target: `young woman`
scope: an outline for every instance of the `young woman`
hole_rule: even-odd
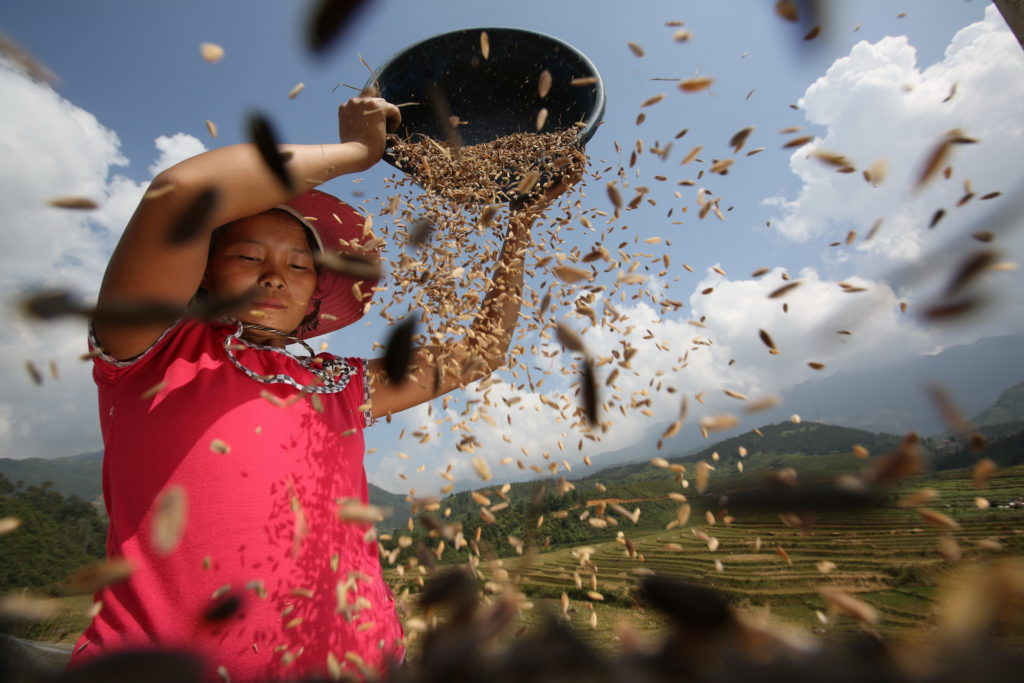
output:
[[[399,122],[399,109],[379,98],[357,97],[339,107],[339,144],[281,147],[300,194],[291,197],[250,144],[213,150],[177,164],[156,177],[125,230],[111,258],[100,290],[98,310],[134,301],[186,306],[197,294],[220,299],[258,292],[234,317],[209,324],[188,318],[171,325],[124,324],[98,314],[89,341],[99,353],[94,360],[105,449],[103,487],[110,520],[108,557],[127,559],[135,568],[129,579],[104,588],[95,597],[103,606],[76,645],[72,667],[107,651],[156,647],[183,649],[200,655],[209,674],[240,681],[379,671],[402,658],[401,630],[368,525],[338,514],[347,501],[367,502],[363,430],[373,419],[409,408],[485,376],[503,364],[519,312],[523,259],[531,223],[568,185],[560,183],[535,202],[510,213],[509,230],[486,297],[465,338],[451,346],[414,349],[407,382],[389,383],[380,360],[294,355],[285,348],[291,342],[338,329],[361,316],[372,284],[315,266],[314,251],[356,250],[363,237],[363,220],[350,206],[310,187],[340,175],[365,171],[382,157],[387,126]],[[182,242],[172,236],[188,206],[212,186],[220,199],[196,235]],[[184,531],[175,531],[174,522],[184,508]],[[435,362],[444,357],[445,372],[435,373]]]

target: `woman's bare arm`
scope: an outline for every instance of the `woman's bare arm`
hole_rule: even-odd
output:
[[[280,150],[291,155],[286,165],[295,189],[290,193],[264,163],[255,145],[243,144],[212,150],[178,163],[157,176],[126,227],[111,258],[100,289],[98,307],[129,301],[152,301],[184,307],[199,287],[206,265],[210,235],[218,226],[268,210],[311,188],[339,175],[367,170],[382,157],[387,123],[399,116],[397,108],[378,98],[355,98],[338,108],[340,143],[320,145],[281,145]],[[98,319],[93,322],[97,339],[105,351],[116,358],[127,359],[144,351],[163,330],[164,325],[119,325]],[[203,225],[192,226],[196,234],[185,243],[172,243],[170,234],[187,210],[209,188],[215,188],[218,199]]]
[[[404,382],[395,384],[388,381],[383,359],[370,360],[371,411],[374,417],[381,417],[418,405],[487,376],[506,363],[506,355],[514,333],[522,303],[523,267],[532,225],[548,206],[578,180],[577,175],[572,180],[556,184],[537,203],[511,214],[509,229],[487,293],[473,322],[461,340],[449,346],[429,345],[417,348],[413,353],[409,375]]]

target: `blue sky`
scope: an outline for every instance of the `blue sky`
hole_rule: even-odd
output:
[[[666,162],[644,153],[628,181],[649,187],[656,204],[625,213],[613,235],[631,251],[672,257],[664,278],[648,272],[647,294],[687,302],[682,311],[666,316],[633,300],[621,302],[637,326],[674,348],[662,355],[639,337],[636,371],[617,392],[624,398],[653,394],[652,415],[631,413],[585,452],[595,459],[671,422],[680,395],[708,391],[708,412],[725,410],[720,388],[761,396],[819,376],[804,361],[825,361],[828,372],[876,366],[988,335],[1021,331],[1019,304],[1010,302],[968,327],[938,328],[898,312],[898,301],[923,301],[935,283],[893,290],[886,274],[920,261],[986,216],[980,201],[953,212],[932,232],[925,225],[937,206],[950,207],[968,177],[979,193],[1012,190],[1020,183],[1022,52],[988,3],[958,0],[832,2],[823,35],[810,44],[774,14],[769,0],[721,2],[373,2],[324,58],[312,57],[301,40],[309,4],[266,1],[143,3],[113,1],[9,3],[0,6],[0,28],[61,77],[55,93],[5,67],[0,92],[7,104],[0,120],[3,225],[12,244],[3,276],[6,290],[40,283],[69,284],[87,296],[95,294],[108,250],[155,169],[203,149],[244,141],[245,114],[258,108],[276,123],[280,139],[301,144],[336,140],[335,108],[354,92],[338,83],[361,85],[368,75],[358,55],[374,67],[408,44],[444,31],[475,26],[512,26],[550,33],[582,50],[601,71],[608,97],[606,121],[588,146],[593,171],[624,164],[638,138],[648,148],[688,128]],[[18,320],[0,341],[6,359],[0,401],[0,457],[62,456],[100,447],[87,368],[73,359],[84,345],[82,330],[71,323],[47,329]],[[457,476],[472,476],[466,456],[453,450],[449,427],[461,421],[456,407],[428,445],[397,437],[446,414],[439,407],[434,415],[414,410],[368,432],[370,478],[395,491],[411,485],[427,492],[444,483],[435,473],[452,462]],[[510,438],[480,420],[472,426],[492,463],[511,456],[546,466],[537,453],[556,440],[576,444],[580,431],[537,410],[539,395],[524,396]],[[931,145],[950,127],[992,134],[957,155],[953,179],[916,195],[908,189]],[[850,156],[859,171],[881,157],[889,160],[890,179],[873,189],[855,174],[839,177],[801,151],[781,149],[790,125],[818,138],[814,145]],[[865,285],[871,313],[848,312],[864,334],[842,346],[814,339],[827,317],[849,309],[838,281]],[[377,214],[391,167],[381,164],[363,176],[333,180],[326,189]],[[757,157],[738,156],[729,176],[705,175],[695,187],[678,186],[716,158],[730,157],[729,138],[746,125],[756,127],[745,148],[766,147]],[[372,314],[366,324],[329,337],[332,352],[365,356],[388,329]],[[92,216],[70,215],[42,206],[47,196],[87,193],[106,200]],[[784,271],[806,283],[786,315],[764,301]],[[62,379],[31,387],[22,365],[27,358],[59,361]],[[695,217],[697,186],[720,198],[725,220]],[[710,92],[684,94],[662,78],[714,76]],[[863,234],[881,216],[886,220],[876,242],[830,248],[854,229]],[[596,327],[584,336],[596,354],[615,348],[623,336]],[[604,185],[614,172],[584,188],[584,205],[609,211]],[[785,357],[768,357],[756,336],[758,328],[771,329]],[[221,44],[227,55],[216,65],[203,62],[197,48],[202,41]],[[688,368],[679,369],[678,357],[699,334],[713,346],[698,345]],[[667,96],[636,125],[641,103],[660,92]],[[556,370],[546,384],[554,396],[572,388]],[[678,165],[693,145],[703,145],[702,164]],[[691,40],[674,42],[671,20],[684,21]],[[588,252],[594,237],[579,229],[570,242]],[[1005,246],[1005,258],[1019,261],[1019,232]],[[572,362],[565,355],[536,363],[555,370]],[[1018,273],[998,273],[998,289],[1008,291]],[[679,437],[681,446],[698,438],[693,420]],[[577,466],[582,454],[572,448],[557,457]],[[758,266],[776,269],[759,281],[749,275]],[[300,81],[306,88],[292,101],[286,95]],[[629,41],[645,48],[642,59],[629,52]],[[218,139],[207,134],[205,120],[218,124]],[[520,474],[494,466],[498,479]],[[679,393],[656,392],[654,379]],[[959,96],[942,103],[955,81]],[[706,329],[686,324],[704,315]]]
[[[310,2],[216,2],[134,3],[107,0],[103,2],[5,3],[0,10],[0,27],[61,76],[60,95],[94,115],[120,138],[122,151],[134,163],[122,172],[138,182],[146,179],[145,167],[157,135],[185,131],[212,145],[202,122],[208,118],[219,124],[221,145],[244,141],[243,116],[252,107],[265,111],[278,123],[282,138],[297,142],[320,142],[337,136],[331,106],[351,91],[336,83],[363,84],[368,74],[356,57],[360,54],[374,67],[405,46],[437,33],[472,26],[512,26],[545,32],[562,38],[589,56],[602,73],[610,99],[606,126],[594,144],[602,154],[616,138],[627,142],[639,103],[672,85],[648,80],[697,72],[717,77],[715,96],[727,105],[707,112],[707,102],[683,102],[666,112],[664,128],[652,119],[644,130],[671,131],[671,119],[690,127],[694,137],[721,131],[728,135],[755,120],[765,129],[803,123],[786,105],[797,100],[807,85],[858,40],[874,41],[885,35],[907,35],[925,64],[938,59],[955,30],[982,17],[983,2],[908,2],[898,5],[907,18],[897,18],[896,6],[883,0],[833,4],[841,11],[829,43],[807,51],[791,29],[775,17],[767,0],[706,3],[650,2],[625,4],[585,1],[503,3],[462,0],[439,2],[380,1],[369,3],[339,43],[323,59],[311,56],[302,43]],[[209,41],[224,45],[228,56],[214,67],[198,59],[198,44]],[[666,20],[682,20],[695,36],[689,44],[674,44]],[[637,60],[626,47],[627,40],[643,45],[648,56]],[[294,103],[283,96],[299,81],[307,87]],[[757,90],[748,103],[741,100],[751,88]]]

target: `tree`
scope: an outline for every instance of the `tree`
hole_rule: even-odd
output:
[[[15,517],[21,521],[21,526],[0,538],[0,593],[16,588],[32,588],[53,591],[59,590],[59,583],[71,573],[105,555],[106,522],[94,506],[75,496],[65,498],[48,483],[30,486],[24,489],[0,475],[0,517]]]

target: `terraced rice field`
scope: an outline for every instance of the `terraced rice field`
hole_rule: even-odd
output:
[[[686,527],[665,531],[634,530],[629,524],[607,530],[608,541],[591,545],[590,563],[580,563],[580,553],[565,548],[528,557],[514,555],[479,564],[484,579],[495,581],[497,568],[506,570],[534,608],[522,610],[520,628],[534,628],[543,612],[562,613],[561,594],[566,592],[571,602],[566,616],[579,631],[599,646],[612,646],[623,623],[640,632],[655,632],[664,626],[663,617],[640,602],[633,589],[637,571],[651,571],[726,591],[737,608],[748,612],[767,611],[777,620],[828,636],[850,633],[858,627],[849,619],[822,625],[814,612],[826,609],[817,589],[830,586],[859,596],[880,611],[882,635],[898,638],[926,636],[935,621],[934,600],[941,577],[959,564],[942,557],[936,550],[942,530],[927,525],[915,509],[889,506],[855,514],[822,516],[808,532],[786,526],[776,517],[742,518],[730,524],[707,524],[695,498],[695,513]],[[997,503],[1024,496],[1024,466],[998,471],[985,490],[972,487],[969,470],[945,472],[905,483],[903,492],[932,487],[940,496],[928,506],[955,519],[962,529],[951,532],[966,561],[989,557],[1024,556],[1024,510],[978,509],[974,499],[980,496]],[[88,596],[65,597],[66,613],[33,633],[31,637],[51,641],[71,642],[87,624]],[[407,572],[401,577],[391,568],[386,574],[397,596],[409,589],[408,615],[419,615],[414,605],[418,574]],[[614,539],[619,530],[628,535],[638,556],[630,559],[623,544]],[[694,528],[719,541],[715,552],[693,533]],[[978,545],[979,541],[997,541],[1003,548],[995,551]],[[824,560],[835,564],[835,569],[824,574],[817,565]],[[1024,634],[1016,634],[1014,645],[1024,648]],[[587,595],[588,590],[600,593],[601,601]],[[592,626],[592,611],[597,613],[597,627]],[[782,547],[789,561],[775,551]]]
[[[569,548],[528,557],[515,556],[479,564],[485,580],[496,580],[496,567],[506,571],[538,609],[562,612],[560,597],[564,591],[570,599],[569,619],[601,642],[611,642],[617,622],[625,619],[641,632],[660,628],[662,619],[642,605],[633,590],[636,573],[649,571],[720,589],[742,610],[769,610],[775,619],[827,635],[842,634],[858,628],[851,619],[822,624],[815,612],[826,610],[819,588],[836,588],[864,599],[880,612],[882,635],[900,638],[926,634],[935,623],[934,600],[940,578],[960,563],[987,557],[1024,556],[1024,510],[979,509],[974,499],[981,497],[998,503],[1024,495],[1024,466],[1000,470],[984,490],[972,487],[969,469],[942,473],[906,482],[900,494],[930,487],[940,496],[926,505],[958,521],[959,530],[945,530],[929,525],[915,509],[891,505],[858,513],[821,516],[809,530],[788,527],[777,517],[767,516],[708,524],[703,515],[695,514],[685,528],[651,532],[634,531],[626,524],[607,531],[609,541],[592,545],[590,554]],[[962,557],[955,561],[938,553],[940,536],[951,535]],[[631,558],[624,544],[615,540],[617,530],[628,535],[637,555]],[[528,628],[538,621],[537,610],[523,610],[523,623]],[[716,549],[694,534],[694,529],[718,540]],[[396,593],[410,582],[394,577]],[[597,610],[597,628],[591,627],[591,612]]]

